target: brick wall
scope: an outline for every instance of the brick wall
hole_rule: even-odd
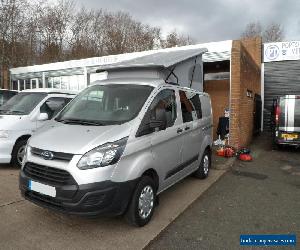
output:
[[[204,91],[208,93],[210,95],[212,104],[213,116],[213,132],[214,140],[218,139],[217,138],[216,132],[218,124],[219,118],[219,117],[224,116],[224,110],[229,107],[229,99],[230,81],[228,80],[212,80],[208,81],[204,81]]]
[[[0,88],[8,89],[10,88],[9,83],[9,71],[7,67],[3,67],[1,70],[1,81],[0,81],[1,83],[0,86],[1,84]]]
[[[231,60],[231,106],[230,129],[230,144],[237,148],[248,146],[252,139],[253,131],[254,94],[260,94],[261,88],[260,89],[261,83],[261,38],[255,38],[253,39],[233,41]],[[247,90],[252,91],[252,98],[247,97]]]

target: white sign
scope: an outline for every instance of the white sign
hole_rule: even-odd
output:
[[[268,43],[264,44],[264,62],[280,61],[289,60],[300,60],[300,41],[288,41],[290,42],[286,42]]]

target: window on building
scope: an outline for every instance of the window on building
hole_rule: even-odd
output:
[[[21,91],[25,89],[25,81],[23,80],[18,80],[19,82],[19,90]]]
[[[71,76],[61,76],[61,89],[69,89],[70,77]]]
[[[53,84],[53,88],[57,88],[60,89],[61,87],[61,81],[60,77],[54,77],[52,78]]]
[[[37,82],[38,84],[37,79],[31,79],[32,90],[33,89],[34,89],[38,87],[37,84]]]
[[[31,89],[30,79],[23,80],[25,81],[25,89]]]
[[[13,80],[12,83],[12,89],[14,90],[18,90],[18,81],[17,80]]]
[[[43,88],[43,80],[39,78],[38,81],[38,86],[39,88]]]

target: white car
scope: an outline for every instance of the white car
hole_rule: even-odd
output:
[[[0,107],[0,164],[11,163],[18,166],[21,166],[23,159],[27,141],[36,130],[53,117],[71,100],[76,96],[76,92],[72,91],[53,89],[35,89],[33,90],[25,90],[16,95]]]

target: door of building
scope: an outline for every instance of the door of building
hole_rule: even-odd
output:
[[[254,117],[253,123],[254,121],[253,128],[253,134],[255,135],[259,134],[261,130],[261,126],[262,110],[262,100],[260,95],[256,94],[255,93],[254,102],[254,113],[253,117]]]

